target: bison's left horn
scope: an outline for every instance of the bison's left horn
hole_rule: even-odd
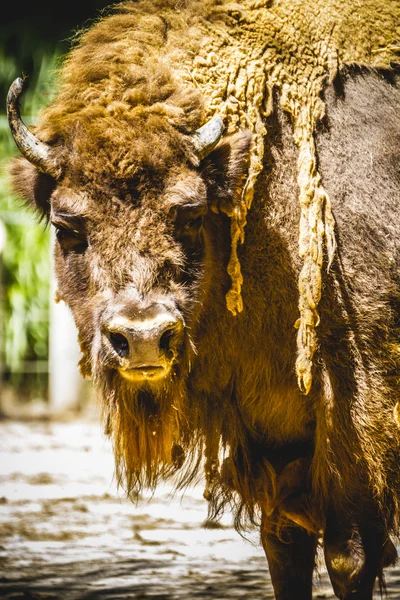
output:
[[[195,132],[192,138],[198,157],[201,159],[205,158],[213,149],[219,141],[222,135],[224,128],[223,122],[220,116],[216,115],[213,118]]]
[[[51,155],[51,147],[40,141],[30,132],[21,119],[19,105],[19,99],[23,91],[24,83],[22,78],[17,78],[10,87],[7,97],[6,103],[8,120],[12,136],[19,150],[24,157],[41,171],[57,178],[59,172]]]

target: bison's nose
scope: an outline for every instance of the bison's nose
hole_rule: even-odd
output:
[[[147,318],[132,320],[118,315],[102,326],[102,331],[114,351],[121,359],[120,373],[128,379],[153,378],[164,376],[169,370],[172,362],[177,352],[183,329],[183,321],[170,313],[163,313]]]

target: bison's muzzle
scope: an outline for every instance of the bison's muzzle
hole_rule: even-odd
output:
[[[177,313],[157,304],[153,304],[145,310],[138,311],[134,318],[129,318],[121,312],[104,321],[101,327],[102,342],[107,354],[111,353],[117,361],[117,368],[120,374],[129,381],[138,382],[145,380],[160,380],[168,375],[176,358],[183,339],[184,322],[181,316]]]

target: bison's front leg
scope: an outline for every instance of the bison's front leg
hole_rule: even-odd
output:
[[[312,600],[312,577],[315,564],[315,555],[317,543],[316,536],[299,527],[286,528],[281,538],[275,533],[271,533],[266,530],[262,530],[262,542],[267,557],[276,600]]]
[[[357,523],[357,519],[350,519],[331,510],[328,514],[324,539],[324,550],[326,563],[334,591],[340,600],[372,600],[374,584],[377,577],[382,577],[382,569],[394,563],[397,557],[397,553],[393,544],[384,532],[383,527],[379,527],[379,520],[375,514],[371,513],[363,523]]]

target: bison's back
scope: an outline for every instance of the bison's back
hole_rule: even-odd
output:
[[[336,222],[337,251],[331,270],[325,277],[320,308],[321,322],[319,328],[319,371],[324,384],[324,396],[321,403],[323,424],[331,447],[334,467],[340,475],[342,489],[346,496],[359,498],[363,486],[368,483],[378,503],[384,505],[388,525],[396,518],[400,483],[398,473],[399,432],[396,417],[399,400],[398,377],[400,370],[400,168],[398,157],[400,134],[400,79],[395,74],[352,69],[326,91],[326,120],[317,135],[318,161],[323,184],[331,200]]]
[[[355,293],[361,297],[375,299],[393,293],[393,285],[399,284],[400,254],[400,164],[398,158],[400,139],[400,77],[393,74],[389,77],[371,72],[352,73],[339,82],[338,87],[329,87],[326,95],[327,117],[325,125],[317,135],[318,156],[322,178],[331,200],[337,225],[338,258],[342,263],[343,271]]]

